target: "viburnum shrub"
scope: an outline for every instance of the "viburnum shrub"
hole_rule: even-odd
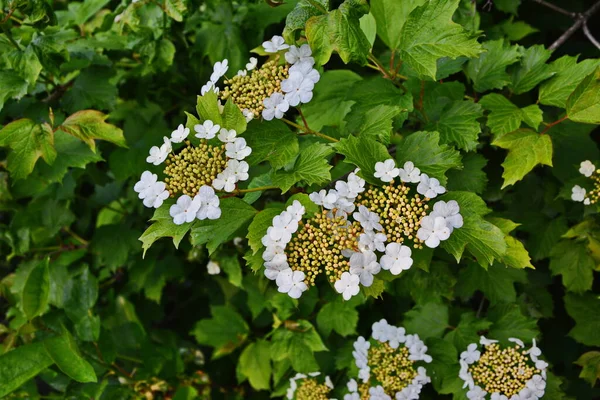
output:
[[[600,263],[600,156],[597,126],[600,122],[600,60],[591,28],[600,3],[573,2],[569,11],[549,1],[492,0],[255,0],[88,0],[80,2],[0,0],[0,135],[0,397],[43,399],[187,399],[406,400],[429,399],[481,400],[600,399],[600,294],[595,279]]]

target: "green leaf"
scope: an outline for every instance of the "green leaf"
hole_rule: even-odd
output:
[[[329,0],[299,0],[294,8],[287,16],[286,21],[286,25],[283,32],[283,36],[287,43],[294,43],[296,40],[295,36],[296,31],[303,30],[309,18],[327,13],[329,9]]]
[[[50,289],[49,264],[49,260],[47,257],[45,260],[37,264],[30,272],[24,285],[22,296],[22,307],[26,317],[30,320],[37,316],[42,314],[46,309],[48,304]]]
[[[164,9],[167,15],[168,15],[173,19],[178,22],[183,21],[183,15],[186,11],[186,7],[185,3],[181,0],[164,0]]]
[[[351,335],[355,333],[359,317],[358,313],[350,302],[338,300],[325,304],[321,309],[317,315],[317,324],[321,333],[322,331],[326,338],[333,331],[344,337]]]
[[[30,344],[24,345],[4,354],[0,355],[0,397],[4,397],[18,388],[25,383],[39,374],[39,373],[53,364],[53,360],[45,350],[42,341]]]
[[[445,335],[444,339],[452,343],[456,349],[466,349],[469,344],[479,342],[480,332],[489,329],[492,323],[486,319],[479,318],[472,312],[469,312],[460,314],[460,320],[456,328]],[[481,269],[480,267],[476,266],[477,268]]]
[[[600,379],[600,351],[590,351],[581,355],[575,363],[576,364],[582,367],[582,371],[580,372],[579,377],[585,380],[590,383],[592,387],[593,387],[598,379]]]
[[[139,251],[139,242],[138,244],[139,231],[128,228],[121,225],[114,224],[97,227],[91,244],[92,250],[96,255],[96,259],[99,266],[104,266],[114,271],[118,268],[126,265],[132,256]]]
[[[534,33],[539,32],[539,29],[534,28],[534,27],[523,21],[513,21],[512,17],[508,20],[507,20],[496,26],[508,40],[513,41],[519,41],[524,38]]]
[[[248,225],[257,212],[254,208],[238,198],[233,197],[221,199],[220,206],[222,213],[221,218],[214,220],[203,220],[194,222],[191,234],[191,240],[193,245],[197,245],[206,244],[210,254],[214,252],[219,245],[233,238],[234,234]]]
[[[361,291],[363,292],[366,297],[381,298],[383,293],[385,289],[385,282],[381,279],[375,278],[372,285],[368,287],[364,287],[364,286],[361,287]]]
[[[11,70],[7,70],[3,69],[0,73],[0,109],[1,111],[7,101],[13,98],[18,99],[22,98],[27,92],[28,86],[28,82],[20,76],[18,72]]]
[[[583,243],[572,241],[561,241],[552,249],[550,263],[549,267],[553,275],[562,275],[563,284],[569,292],[582,293],[592,289],[593,280],[593,274],[596,264],[594,260],[588,252],[587,246]]]
[[[302,106],[302,110],[309,126],[315,131],[319,131],[325,126],[341,126],[345,116],[349,112],[353,102],[349,97],[353,92],[352,88],[353,84],[363,79],[357,74],[348,70],[331,70],[324,72],[321,76],[319,81],[315,86],[313,99],[308,103]],[[328,112],[322,112],[325,108]]]
[[[41,157],[50,165],[56,160],[56,150],[54,147],[54,135],[51,128],[48,124],[37,124],[33,121],[29,119],[19,119],[4,126],[0,131],[0,146],[9,147],[13,150],[9,153],[7,161],[9,171],[14,180],[22,179],[28,176],[32,172],[37,160]]]
[[[558,107],[565,108],[569,96],[584,78],[594,71],[598,64],[598,59],[587,59],[577,63],[578,56],[564,56],[550,63],[551,71],[555,74],[552,78],[542,83],[539,89],[539,103]]]
[[[477,119],[483,116],[482,105],[470,101],[456,101],[447,109],[442,112],[439,119],[428,127],[427,130],[438,131],[440,134],[440,141],[444,144],[453,144],[458,148],[467,151],[471,151],[475,149],[478,143],[478,135],[481,131],[481,126]]]
[[[211,120],[215,124],[221,125],[223,122],[221,114],[219,110],[217,93],[216,95],[213,91],[209,91],[202,96],[197,96],[197,101],[196,110],[200,119],[200,122],[203,122],[207,120]],[[193,126],[189,128],[193,131]]]
[[[518,46],[510,46],[510,44],[501,39],[488,41],[483,44],[483,47],[486,51],[477,58],[469,60],[465,72],[466,76],[473,82],[475,90],[479,93],[494,89],[501,89],[511,82],[510,77],[506,71],[507,67],[517,62],[520,57]]]
[[[372,48],[376,38],[376,22],[375,18],[372,13],[369,13],[364,15],[359,19],[360,23],[360,27]]]
[[[271,358],[275,361],[290,360],[293,368],[296,372],[306,373],[313,372],[319,369],[313,353],[327,350],[315,328],[308,321],[302,320],[298,320],[287,325],[279,327],[273,334],[271,344]]]
[[[13,71],[18,74],[30,85],[34,85],[36,82],[43,67],[40,63],[32,47],[28,46],[24,51],[17,50],[13,51],[7,55],[7,60]],[[18,91],[20,82],[15,78],[16,87],[11,87],[10,89]],[[10,70],[6,70],[0,73],[0,82],[2,81],[1,74],[7,74],[9,75],[13,72]],[[7,89],[5,96],[11,93],[11,91]]]
[[[516,282],[524,283],[528,282],[524,271],[506,267],[500,263],[495,263],[486,270],[476,263],[472,262],[465,268],[460,271],[456,288],[457,294],[466,297],[470,297],[477,291],[482,291],[492,304],[501,303],[510,303],[515,302],[517,297],[514,285]]]
[[[227,275],[230,283],[234,286],[238,287],[242,287],[242,271],[240,263],[237,254],[225,256],[219,259],[220,266]]]
[[[233,129],[240,135],[245,132],[247,127],[247,123],[245,118],[240,109],[232,100],[228,100],[225,105],[223,109],[222,118],[222,128]]]
[[[153,216],[150,220],[153,222],[138,239],[142,242],[143,254],[145,255],[147,250],[159,239],[165,237],[169,237],[173,239],[173,243],[176,248],[178,248],[179,244],[183,238],[192,227],[193,223],[187,223],[180,225],[174,224],[173,219],[169,213],[170,206],[174,203],[171,201],[166,201],[160,208],[156,209]]]
[[[469,153],[464,156],[462,160],[463,166],[463,170],[449,170],[447,173],[448,178],[447,189],[451,191],[469,191],[479,194],[483,193],[487,185],[488,179],[484,169],[487,163],[487,161],[485,157],[479,154],[473,153]]]
[[[360,168],[360,175],[370,183],[377,184],[379,180],[374,177],[375,167],[375,163],[391,158],[385,146],[371,139],[362,137],[349,136],[348,138],[344,138],[334,145],[337,152],[345,156],[345,162],[355,165]]]
[[[89,315],[89,311],[95,304],[98,297],[98,280],[90,271],[86,266],[78,275],[74,276],[67,282],[63,290],[64,300],[64,308],[67,315],[74,323]]]
[[[507,246],[506,252],[500,259],[501,262],[510,267],[519,269],[528,268],[535,268],[531,263],[531,259],[528,252],[525,248],[522,242],[515,238],[507,235],[505,239]]]
[[[359,18],[368,12],[369,8],[367,0],[345,0],[338,9],[331,11],[325,15],[314,16],[307,20],[305,27],[306,36],[317,65],[322,65],[328,62],[333,51],[337,52],[344,63],[356,62],[362,65],[366,64],[371,45],[361,28]]]
[[[134,291],[143,291],[146,298],[160,304],[163,290],[167,282],[167,280],[181,276],[182,272],[179,261],[171,256],[168,256],[160,260],[153,259],[149,260],[139,260],[132,265],[129,269],[129,284]]]
[[[519,5],[520,5],[521,1],[522,0],[496,0],[494,4],[498,9],[506,13],[517,14]]]
[[[436,80],[437,60],[443,57],[447,57],[455,59],[460,56],[476,57],[484,50],[477,40],[478,34],[471,34],[460,25],[452,22],[452,16],[458,7],[459,0],[432,0],[416,8],[410,13],[406,22],[402,28],[398,47],[400,51],[401,58],[405,63],[416,71],[421,79],[428,77]]]
[[[512,76],[511,89],[515,94],[521,94],[530,91],[541,82],[555,75],[551,67],[545,63],[553,53],[545,49],[543,45],[535,45],[523,51],[519,66],[513,70]]]
[[[505,344],[508,344],[508,339],[512,337],[519,338],[525,342],[531,341],[531,339],[536,338],[539,334],[536,320],[528,316],[524,316],[521,312],[519,306],[515,304],[508,304],[506,305],[499,305],[492,307],[488,310],[487,318],[493,323],[490,329],[488,337],[500,341]]]
[[[230,353],[246,341],[249,331],[248,326],[240,314],[230,307],[226,306],[211,306],[211,312],[212,318],[198,321],[195,325],[191,333],[196,339],[198,343],[208,345],[215,348],[214,359]]]
[[[570,120],[577,122],[596,124],[600,124],[600,65],[596,70],[584,78],[576,87],[567,100],[566,106],[567,114]]]
[[[424,132],[422,131],[411,134],[401,141],[397,146],[396,155],[399,165],[403,165],[406,161],[411,161],[424,173],[439,180],[443,186],[447,183],[446,172],[452,168],[459,168],[462,166],[460,152],[445,144],[440,144],[440,134],[437,132]]]
[[[332,152],[331,146],[320,143],[313,143],[302,149],[294,165],[288,170],[275,171],[272,175],[273,184],[281,188],[284,194],[296,183],[303,183],[307,185],[328,183],[331,178],[330,172],[331,166],[326,159]]]
[[[421,6],[426,0],[395,1],[393,0],[371,0],[371,11],[375,18],[377,29],[377,34],[386,45],[391,49],[398,49],[400,42],[402,29],[409,15],[417,6]]]
[[[587,293],[580,295],[569,293],[564,298],[567,313],[575,320],[575,325],[568,334],[579,342],[588,346],[600,346],[600,335],[598,335],[600,328],[600,299],[597,294],[591,293]]]
[[[69,116],[59,127],[63,131],[84,141],[91,149],[95,151],[95,140],[105,140],[115,144],[121,147],[127,147],[125,139],[122,130],[114,125],[105,122],[109,115],[93,110],[83,110]]]
[[[88,109],[105,110],[113,110],[116,105],[118,90],[115,84],[109,82],[115,75],[113,69],[105,67],[98,67],[94,66],[86,69],[81,72],[74,81],[72,88],[66,93],[62,99],[62,106],[70,113],[74,113],[80,110]]]
[[[239,360],[239,370],[243,375],[247,377],[252,387],[256,390],[270,390],[270,379],[272,370],[270,356],[270,343],[264,340],[260,339],[259,340],[247,346],[241,354]]]
[[[552,156],[553,152],[552,143],[550,136],[525,129],[521,129],[505,135],[495,140],[492,144],[508,150],[508,154],[502,165],[504,170],[503,175],[504,181],[502,188],[513,184],[520,180],[538,164],[552,166]]]
[[[279,169],[292,162],[299,152],[299,145],[297,135],[288,128],[283,122],[276,120],[265,124],[258,121],[253,121],[250,125],[245,137],[249,146],[252,148],[252,152],[246,161],[251,165],[255,165],[267,159],[274,169]]]
[[[488,116],[487,125],[494,134],[496,139],[501,137],[508,133],[513,132],[519,128],[522,122],[535,129],[537,129],[539,125],[543,120],[542,111],[537,105],[530,105],[522,109],[516,106],[505,97],[499,94],[494,93],[484,96],[479,102],[485,109],[491,112]]]
[[[92,17],[106,5],[110,1],[106,0],[90,0],[79,3],[80,2],[73,2],[69,3],[68,8],[72,16],[73,22],[77,25],[82,25]]]
[[[97,382],[97,378],[93,368],[81,355],[74,339],[66,329],[63,329],[63,333],[59,336],[47,339],[43,342],[45,349],[59,369],[73,380],[84,383],[89,382]]]
[[[261,240],[265,235],[268,228],[272,223],[273,218],[281,213],[282,210],[278,208],[267,208],[267,209],[260,211],[249,225],[247,239],[248,239],[248,243],[254,254],[256,254],[260,249],[264,247]]]
[[[416,333],[424,340],[433,337],[440,337],[448,327],[449,321],[449,315],[448,306],[444,304],[434,303],[428,303],[424,305],[419,305],[405,313],[404,327],[406,328],[407,332],[412,334]]]

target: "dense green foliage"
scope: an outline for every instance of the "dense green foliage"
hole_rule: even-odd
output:
[[[586,181],[578,171],[581,161],[600,162],[597,126],[600,122],[600,63],[594,46],[575,36],[553,52],[546,48],[573,20],[533,2],[450,0],[312,0],[262,1],[192,0],[86,1],[0,0],[0,359],[0,398],[126,399],[265,398],[284,396],[292,375],[317,371],[330,375],[336,387],[333,397],[343,398],[347,378],[356,375],[351,346],[358,335],[369,336],[372,323],[383,318],[421,336],[434,360],[428,369],[432,382],[421,394],[422,399],[467,399],[458,376],[458,355],[482,334],[505,342],[510,337],[537,341],[551,367],[544,399],[592,399],[600,396],[600,305],[597,277],[600,266],[600,222],[596,205],[584,206],[571,200],[571,188]],[[375,163],[394,157],[400,165],[408,160],[449,189],[442,199],[458,201],[465,224],[438,248],[422,250],[410,269],[395,276],[385,271],[348,302],[323,281],[296,300],[279,291],[263,274],[262,239],[273,218],[296,198],[314,213],[307,194],[329,187],[359,166],[364,180],[375,185]],[[144,207],[132,188],[147,166],[148,150],[182,123],[192,128],[198,120],[212,119],[242,134],[254,152],[248,157],[250,179],[221,201],[222,218],[174,225],[167,204],[154,212]],[[227,57],[231,76],[254,56],[265,54],[260,44],[274,35],[282,35],[289,44],[309,43],[320,75],[312,100],[282,120],[245,122],[240,110],[229,101],[220,114],[215,94],[199,95],[216,62]],[[221,275],[208,274],[208,261],[219,263]],[[584,11],[593,4],[573,1],[573,11]]]

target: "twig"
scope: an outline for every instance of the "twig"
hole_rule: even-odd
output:
[[[596,12],[600,9],[600,1],[599,1],[585,12],[581,14],[577,14],[575,23],[556,40],[548,49],[552,51],[555,50],[563,44]]]
[[[535,2],[539,4],[543,5],[560,13],[570,17],[573,18],[577,18],[577,13],[571,12],[544,0],[532,0]]]
[[[595,46],[599,49],[600,49],[600,44],[591,33],[587,25],[587,21],[584,21],[583,24],[583,31],[585,35],[590,41]]]
[[[556,121],[553,122],[546,125],[546,126],[542,132],[539,134],[545,134],[554,126],[559,124],[564,121],[568,119],[568,117],[566,114],[565,116]]]
[[[307,128],[295,123],[295,122],[282,118],[281,120],[285,123],[296,128],[303,133],[307,134],[311,134],[322,138],[327,140],[331,142],[339,142],[339,140],[330,136],[308,129]]]

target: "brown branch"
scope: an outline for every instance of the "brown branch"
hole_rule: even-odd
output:
[[[583,31],[585,35],[592,44],[599,49],[600,49],[600,44],[591,33],[587,25],[587,21],[584,21],[583,26]]]
[[[540,134],[545,134],[554,126],[559,124],[564,121],[568,119],[568,117],[566,114],[565,116],[554,122],[547,124],[545,128]]]
[[[544,0],[532,0],[537,3],[545,6],[553,10],[570,17],[573,18],[577,18],[577,13],[571,12]]]
[[[555,50],[567,41],[578,29],[582,27],[587,20],[596,12],[600,9],[600,0],[589,9],[581,14],[577,14],[575,23],[556,40],[548,49],[552,51]]]

